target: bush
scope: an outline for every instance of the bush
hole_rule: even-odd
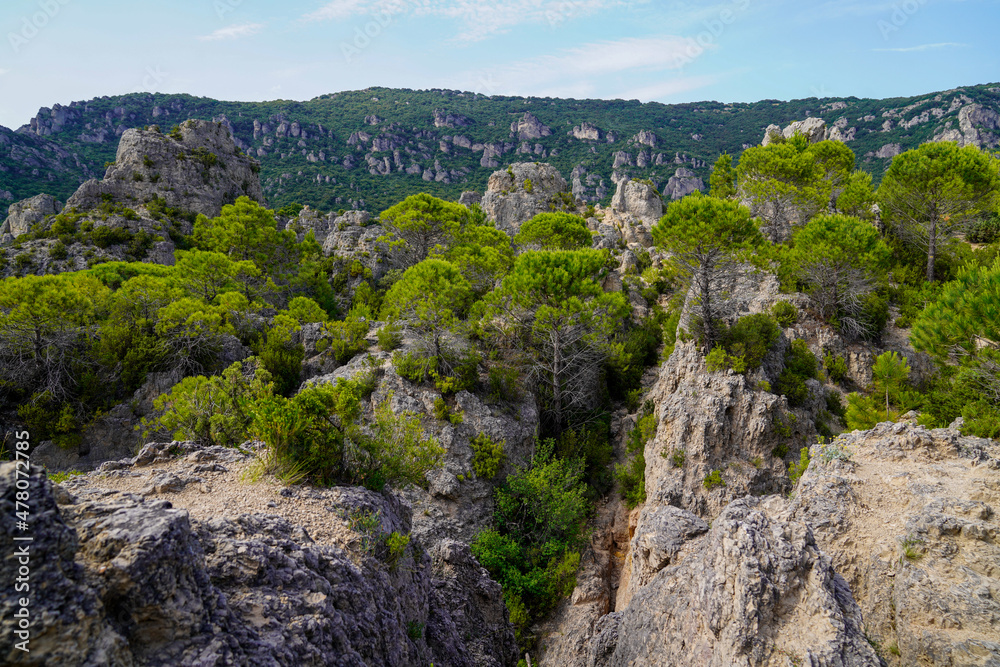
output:
[[[877,424],[886,420],[887,416],[882,405],[875,397],[861,395],[857,393],[852,393],[847,396],[847,407],[845,413],[845,422],[849,430],[866,430],[872,428]],[[894,415],[890,412],[889,418],[894,419]]]
[[[385,352],[391,352],[395,350],[402,344],[403,336],[401,327],[392,320],[378,330],[377,335],[378,344],[380,349]]]
[[[488,395],[489,399],[494,402],[506,401],[515,402],[519,401],[521,397],[520,380],[520,374],[516,367],[493,363],[489,367],[487,373]]]
[[[254,414],[249,406],[255,401],[265,399],[271,395],[270,374],[257,366],[254,358],[241,362],[236,362],[224,371],[222,375],[210,377],[198,376],[186,378],[172,388],[170,392],[159,397],[154,402],[154,408],[161,412],[159,416],[142,422],[145,437],[151,437],[156,431],[166,431],[174,440],[193,440],[208,444],[232,447],[245,441]]]
[[[798,309],[792,304],[785,301],[775,303],[771,310],[771,314],[780,326],[787,328],[795,324],[798,319]]]
[[[775,392],[785,396],[791,406],[799,406],[804,404],[808,397],[809,392],[805,380],[817,377],[818,363],[816,358],[802,339],[793,341],[785,358],[785,366],[775,385]]]
[[[470,446],[473,452],[473,469],[478,477],[488,480],[494,478],[504,465],[506,458],[504,441],[495,441],[485,433],[481,433],[470,441]]]
[[[972,229],[968,235],[967,240],[972,243],[981,244],[990,244],[995,242],[1000,236],[1000,215],[994,214],[977,223]]]
[[[131,241],[133,236],[131,232],[127,229],[117,227],[113,228],[108,226],[99,226],[94,228],[90,235],[91,242],[98,247],[105,249],[113,245],[118,245],[127,243]]]
[[[800,451],[800,460],[797,462],[792,461],[789,465],[789,478],[794,485],[802,476],[810,463],[809,452],[809,447],[803,447]]]
[[[61,241],[57,241],[49,247],[48,255],[55,260],[65,260],[68,256],[68,252],[65,244]]]
[[[619,483],[622,496],[628,508],[632,509],[646,500],[645,481],[645,460],[643,452],[639,452],[627,462],[615,466],[615,478]]]
[[[828,352],[824,356],[823,365],[831,381],[835,383],[841,383],[847,376],[848,370],[846,362],[843,357]]]
[[[703,485],[705,489],[710,490],[717,487],[725,487],[726,483],[722,478],[720,470],[713,470],[703,478]]]
[[[506,481],[496,492],[495,528],[488,528],[479,533],[472,545],[473,554],[501,585],[519,643],[525,649],[533,643],[530,626],[556,605],[560,599],[570,594],[575,586],[575,574],[580,562],[579,550],[583,543],[585,524],[591,508],[582,479],[582,463],[553,457],[555,442],[548,440],[539,443],[530,468],[509,476]]]
[[[360,318],[349,316],[345,320],[341,321],[328,322],[325,327],[331,338],[331,352],[339,364],[345,364],[358,354],[368,349],[368,344],[366,339],[369,329],[368,323]]]
[[[685,450],[681,449],[677,449],[670,453],[670,460],[672,467],[677,468],[683,468],[686,458],[686,454]]]
[[[387,551],[386,561],[389,565],[391,569],[395,569],[405,553],[406,548],[410,545],[410,535],[406,535],[393,531],[385,539],[385,543]]]

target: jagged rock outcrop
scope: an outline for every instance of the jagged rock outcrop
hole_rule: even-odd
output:
[[[1000,503],[1000,446],[994,441],[963,437],[954,429],[929,430],[906,423],[883,423],[871,430],[841,435],[829,445],[813,445],[810,463],[786,512],[791,519],[811,525],[820,548],[829,556],[836,571],[845,578],[861,608],[869,635],[881,644],[883,656],[892,667],[910,665],[1000,665],[1000,599],[994,592],[1000,589],[1000,515],[996,514]]]
[[[297,238],[301,241],[309,231],[312,231],[316,240],[321,246],[325,246],[328,239],[334,234],[345,231],[352,227],[363,228],[369,225],[371,221],[371,215],[366,211],[346,211],[341,214],[334,212],[324,214],[307,206],[299,214],[297,218],[288,221],[285,228],[296,232]],[[331,242],[332,247],[339,245],[339,240]]]
[[[644,559],[653,577],[637,591],[626,608],[600,619],[588,644],[585,664],[597,667],[624,665],[701,665],[723,667],[734,665],[784,666],[790,664],[834,666],[879,665],[879,658],[865,639],[860,610],[847,587],[818,546],[810,528],[805,523],[779,520],[767,502],[745,497],[728,505],[713,521],[711,527],[688,512],[674,511],[661,515],[655,543],[644,542],[645,534],[633,541],[633,560]]]
[[[531,139],[538,139],[544,137],[551,136],[552,132],[550,128],[542,123],[539,119],[530,112],[525,112],[522,118],[516,121],[511,124],[511,135],[516,136],[519,141],[523,141]]]
[[[220,123],[191,120],[180,125],[180,140],[153,130],[130,129],[123,133],[114,162],[108,169],[103,180],[92,180],[84,183],[67,202],[67,206],[86,211],[98,206],[110,195],[111,201],[134,207],[156,196],[165,199],[168,206],[212,217],[219,215],[222,206],[244,195],[261,203],[264,199],[258,176],[259,164],[239,150],[226,127]]]
[[[41,194],[34,197],[11,204],[8,210],[8,216],[0,226],[0,238],[8,233],[15,238],[30,231],[32,226],[44,220],[46,216],[57,214],[62,208],[62,204],[49,194]]]
[[[427,490],[410,486],[404,493],[414,512],[413,532],[426,544],[431,545],[448,538],[471,542],[477,533],[490,524],[493,511],[493,482],[476,475],[472,462],[474,454],[470,442],[481,434],[503,444],[505,462],[499,474],[504,475],[528,464],[533,453],[539,421],[539,414],[532,395],[527,392],[517,400],[491,405],[470,391],[460,391],[448,402],[450,411],[462,414],[462,422],[455,424],[434,417],[436,400],[445,400],[440,391],[432,386],[412,383],[398,374],[388,353],[377,352],[361,355],[330,373],[311,379],[310,383],[334,383],[340,378],[352,378],[375,369],[378,374],[378,387],[364,407],[369,418],[378,406],[387,401],[394,413],[411,412],[424,418],[424,432],[434,437],[446,451],[441,466],[427,474]],[[399,353],[424,354],[418,341],[406,334]]]
[[[658,223],[663,214],[663,204],[658,192],[652,184],[635,179],[621,180],[611,202],[611,209],[617,212],[632,215],[644,224],[650,227]]]
[[[936,134],[932,141],[955,141],[961,146],[972,145],[982,149],[996,146],[1000,138],[1000,115],[996,111],[979,104],[970,104],[961,108],[958,115],[959,127],[946,129]],[[952,125],[949,120],[948,126]]]
[[[580,140],[595,141],[599,141],[603,139],[603,134],[599,128],[593,124],[588,122],[585,122],[578,126],[575,126],[571,131],[567,132],[568,135]]]
[[[696,173],[689,169],[682,167],[675,170],[674,175],[670,177],[663,190],[663,196],[669,196],[671,200],[679,199],[696,191],[704,191],[705,188],[703,179],[697,176]]]
[[[498,228],[512,235],[516,234],[521,224],[539,213],[548,212],[562,206],[560,194],[568,191],[567,183],[558,170],[548,164],[534,163],[514,163],[506,169],[494,172],[490,178],[481,205],[489,220],[495,223]]]
[[[778,125],[769,125],[765,132],[762,142],[763,147],[769,145],[772,141],[774,136],[779,135],[784,136],[785,139],[790,139],[797,133],[804,135],[810,143],[816,143],[830,138],[826,123],[822,118],[816,117],[811,117],[801,121],[796,121],[790,124],[782,130]]]
[[[62,488],[49,482],[40,468],[32,467],[28,478],[32,509],[32,637],[30,654],[14,650],[16,594],[8,589],[0,599],[5,664],[18,665],[287,665],[514,665],[516,647],[499,586],[488,577],[464,544],[443,544],[429,554],[414,537],[397,557],[390,557],[377,538],[390,532],[410,533],[409,509],[394,496],[351,487],[309,490],[240,483],[236,478],[249,461],[235,450],[196,447],[188,443],[149,444],[135,459],[106,464],[99,475],[72,478]],[[15,463],[0,465],[0,493],[5,533],[14,535]],[[369,511],[377,520],[368,535],[352,529],[351,519]],[[18,565],[16,555],[7,553],[2,564],[5,581],[14,581]]]

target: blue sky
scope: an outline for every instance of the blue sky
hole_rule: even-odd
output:
[[[828,96],[887,97],[909,95],[1000,80],[1000,0],[832,0],[825,2],[778,0],[725,0],[721,2],[634,0],[289,0],[280,3],[249,0],[4,0],[0,6],[0,124],[15,128],[28,121],[40,106],[137,91],[191,94],[231,100],[308,99],[324,93],[374,86],[462,89],[494,94],[636,99],[681,102],[710,99],[729,102]]]

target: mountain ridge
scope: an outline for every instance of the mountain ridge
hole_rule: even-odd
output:
[[[914,96],[880,99],[849,97],[744,103],[698,102],[669,105],[655,102],[492,96],[443,89],[417,90],[376,87],[323,95],[307,101],[231,102],[182,94],[136,93],[44,107],[16,131],[0,127],[0,206],[44,192],[64,200],[85,180],[99,176],[115,154],[119,137],[126,129],[157,124],[165,130],[191,117],[227,124],[239,146],[261,162],[264,193],[272,207],[296,202],[327,210],[360,208],[378,211],[420,190],[455,200],[463,190],[483,191],[493,170],[518,161],[548,161],[566,177],[579,200],[608,203],[620,178],[647,178],[668,195],[679,196],[705,183],[718,153],[738,154],[761,141],[768,126],[819,117],[858,154],[858,166],[879,179],[894,155],[932,139],[950,138],[995,147],[1000,126],[1000,84],[989,83]]]

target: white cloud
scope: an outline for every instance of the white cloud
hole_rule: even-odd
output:
[[[453,20],[461,24],[454,37],[458,41],[479,41],[495,34],[503,33],[518,25],[527,24],[538,24],[556,27],[574,19],[611,9],[626,9],[634,5],[645,4],[650,0],[419,0],[333,0],[327,4],[303,17],[306,21],[341,20],[360,15],[396,15],[409,13],[418,16],[428,16]]]
[[[621,40],[587,44],[550,55],[514,63],[487,71],[467,74],[459,85],[486,94],[499,93],[555,97],[584,97],[599,89],[607,89],[607,79],[613,79],[620,88],[622,77],[639,76],[639,81],[648,81],[652,72],[676,71],[697,59],[705,50],[696,40],[677,36],[663,36],[646,38],[628,38]],[[630,94],[630,98],[642,96],[648,99],[709,84],[699,78],[673,78],[658,84],[659,94],[645,89],[652,86],[639,85],[637,92]],[[605,79],[598,87],[597,80]]]
[[[714,76],[693,76],[675,78],[634,89],[629,90],[620,95],[615,96],[624,99],[637,99],[643,102],[654,101],[669,97],[680,93],[687,92],[708,86],[717,82],[718,78]]]
[[[920,52],[934,49],[960,47],[968,47],[968,44],[956,43],[947,42],[949,43],[938,43],[926,44],[910,47],[886,48],[872,49],[877,52],[894,52],[898,53],[915,52]]]
[[[248,23],[229,26],[219,29],[208,35],[200,36],[198,40],[205,41],[216,41],[234,39],[253,36],[261,32],[264,27],[264,24],[252,24]]]
[[[338,20],[345,19],[358,14],[362,14],[375,9],[379,3],[366,0],[333,0],[317,10],[306,15],[304,18],[309,21]]]

